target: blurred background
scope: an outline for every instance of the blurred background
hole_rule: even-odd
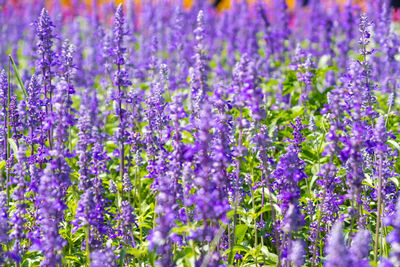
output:
[[[11,2],[15,5],[19,5],[23,4],[27,2],[45,2],[47,6],[51,6],[60,2],[63,7],[68,8],[72,8],[84,5],[85,6],[90,7],[94,5],[92,4],[99,5],[107,4],[111,3],[116,4],[133,2],[137,5],[144,4],[150,0],[58,0],[47,0],[43,1],[37,0],[0,0],[0,7],[2,2]],[[218,10],[223,10],[230,7],[235,0],[210,0]],[[307,0],[285,0],[290,10],[300,6],[306,6],[309,1]],[[335,2],[344,5],[350,1],[348,0],[319,0],[324,3]],[[181,0],[186,8],[190,8],[195,0]],[[363,6],[369,1],[363,0],[352,0],[352,4],[357,4]],[[392,5],[396,6],[400,0],[392,0]],[[274,0],[260,0],[268,3]],[[248,0],[248,2],[255,2],[259,0]],[[368,0],[373,2],[377,2],[380,0]],[[173,0],[161,0],[164,1],[175,1]],[[197,0],[200,1],[208,1],[206,0]],[[153,0],[154,3],[158,0]]]
[[[186,9],[190,9],[195,4],[199,4],[204,6],[205,3],[214,9],[219,12],[229,9],[238,2],[243,0],[0,0],[0,11],[6,12],[12,9],[14,13],[20,11],[21,14],[33,7],[46,7],[52,15],[61,15],[64,22],[78,15],[90,14],[94,14],[100,18],[108,17],[108,15],[112,14],[118,4],[123,3],[125,10],[131,10],[131,12],[140,13],[143,7],[152,3],[152,5],[163,2],[181,2]],[[361,10],[373,10],[384,2],[390,3],[393,8],[393,20],[398,21],[400,17],[399,7],[400,5],[400,0],[247,0],[248,3],[262,2],[269,4],[276,2],[286,1],[288,11],[292,17],[296,15],[298,10],[309,10],[309,6],[312,1],[315,5],[315,2],[320,3],[323,7],[328,9],[334,6],[339,6],[341,10],[345,5],[350,4],[360,7]]]

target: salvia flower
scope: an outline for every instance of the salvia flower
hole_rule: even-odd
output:
[[[291,241],[291,245],[289,253],[288,259],[292,262],[293,266],[298,267],[302,266],[304,262],[305,251],[304,248],[304,244],[301,240]]]
[[[96,267],[113,267],[117,266],[116,261],[116,257],[111,246],[108,245],[104,248],[100,248],[102,249],[95,250],[90,254],[91,266]]]
[[[400,238],[399,240],[400,232],[400,200],[398,200],[395,213],[391,215],[384,218],[383,221],[384,225],[388,226],[392,226],[394,229],[387,235],[386,240],[390,245],[391,246],[391,250],[388,258],[383,266],[398,266],[400,263]]]
[[[122,201],[120,211],[118,215],[118,219],[120,222],[117,231],[119,236],[124,244],[131,246],[135,246],[135,241],[133,235],[133,231],[134,227],[138,227],[136,225],[136,217],[133,212],[133,209],[131,205],[128,201]]]
[[[0,145],[1,143],[0,150],[0,158],[4,160],[7,158],[7,149],[6,151],[7,143],[7,110],[8,88],[8,78],[6,73],[5,70],[1,70],[0,75]]]
[[[357,266],[361,267],[365,266],[369,266],[368,263],[369,262],[368,258],[371,247],[370,244],[372,240],[371,235],[371,233],[367,230],[360,230],[356,235],[353,241],[352,242],[350,249],[352,260],[354,264],[353,266]]]
[[[55,54],[52,49],[54,36],[53,29],[55,26],[51,20],[47,10],[43,8],[39,17],[35,24],[36,34],[38,40],[37,45],[38,50],[37,51],[38,65],[41,72],[42,78],[42,83],[45,99],[44,98],[45,103],[50,105],[50,111],[51,109],[51,101],[53,89],[53,85],[51,84],[53,73],[52,67],[53,67],[56,61]],[[48,107],[46,107],[46,113],[48,113]]]
[[[328,244],[326,250],[327,257],[324,266],[329,267],[348,267],[353,266],[349,251],[345,244],[345,241],[343,233],[343,227],[341,222],[337,222],[333,227],[328,240]]]
[[[202,10],[200,10],[197,16],[197,26],[194,31],[195,39],[195,44],[194,67],[190,70],[191,86],[191,95],[195,114],[197,113],[199,108],[203,102],[205,95],[209,90],[207,81],[208,77],[208,71],[207,58],[204,45],[205,33],[205,25],[204,14]]]

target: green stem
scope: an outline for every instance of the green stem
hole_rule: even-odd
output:
[[[268,196],[271,209],[272,228],[273,228],[276,244],[276,250],[278,257],[278,261],[277,266],[281,266],[280,257],[281,255],[279,237],[279,233],[276,228],[273,224],[276,222],[276,213],[275,208],[273,204],[272,193],[272,188],[269,181],[269,177],[267,175],[267,169],[264,165],[265,173],[265,179],[268,189]]]
[[[86,229],[86,251],[87,263],[89,267],[91,266],[90,261],[90,225],[87,225],[85,231]]]
[[[354,221],[356,216],[357,215],[353,214],[352,215],[351,222],[351,226],[349,234],[349,246],[351,245],[352,237],[354,226]],[[352,201],[352,212],[354,213],[355,207],[356,198],[357,197],[353,196]]]
[[[188,225],[190,230],[191,230],[191,223],[188,211],[188,207],[184,204],[185,213]],[[196,252],[193,240],[190,240],[191,247],[193,252],[195,262],[197,261]],[[186,185],[185,180],[186,179],[182,179],[183,187],[185,191]],[[187,201],[187,197],[185,192],[183,194],[184,199],[184,203],[188,202]]]
[[[261,208],[262,210],[264,206],[265,192],[264,186],[262,186],[262,197]],[[260,237],[261,241],[261,248],[265,247],[264,246],[264,240],[262,232]],[[262,253],[263,259],[263,265],[266,265],[266,261],[264,253]],[[263,213],[261,213],[261,222],[263,222]],[[261,179],[262,181],[262,176]],[[271,208],[272,210],[272,207]]]
[[[258,247],[257,227],[257,220],[255,216],[254,218],[254,226],[255,241],[254,243],[256,251]],[[252,187],[251,190],[252,206],[254,214],[256,213],[254,197],[254,193]],[[258,266],[258,263],[256,259],[256,266]],[[256,257],[257,260],[258,255],[258,251]]]
[[[156,225],[156,219],[157,217],[155,212],[154,211],[153,222],[153,229],[155,229]],[[154,209],[158,208],[157,207],[157,199],[155,199]]]
[[[7,155],[6,162],[10,157],[10,144],[8,140],[11,138],[11,132],[9,111],[11,90],[10,82],[11,64],[11,58],[9,62],[8,76],[8,80],[7,97],[7,116],[6,114],[7,120],[7,145],[6,147],[7,151]],[[9,207],[10,199],[10,190],[9,186],[10,180],[10,175],[9,166],[7,169],[7,181],[6,185],[7,189],[7,204]]]
[[[235,229],[236,231],[237,217],[238,199],[239,197],[238,192],[238,188],[240,176],[240,167],[241,155],[239,155],[236,160],[236,178],[235,187],[236,185],[234,196],[234,212],[233,225],[233,229],[232,233],[233,237],[231,240],[231,246],[228,263],[232,265],[234,257],[233,252],[233,248],[236,242]],[[242,136],[243,134],[242,127],[243,126],[239,125],[239,131],[238,146],[239,150],[241,150],[242,142]],[[241,120],[242,122],[243,112],[241,108],[240,107],[240,111],[239,122],[241,125]]]
[[[120,147],[120,179],[121,183],[123,183],[124,169],[124,146],[123,142],[121,142]],[[121,187],[121,191],[120,193],[121,199],[123,196],[123,190]],[[120,200],[122,201],[122,199]]]
[[[374,262],[377,263],[378,257],[378,252],[379,238],[380,228],[382,199],[382,160],[382,153],[380,153],[379,161],[378,178],[378,200],[376,228],[375,242],[374,249]]]
[[[322,219],[322,215],[321,212],[323,207],[325,203],[326,196],[326,192],[324,189],[323,198],[321,202],[320,211],[318,214],[318,217],[317,230],[314,245],[314,249],[313,253],[312,262],[313,266],[316,266],[315,263],[317,255],[317,244],[319,240],[320,231],[320,227]]]

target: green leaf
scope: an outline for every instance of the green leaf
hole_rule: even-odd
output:
[[[239,224],[241,225],[237,225],[235,231],[235,235],[237,242],[237,244],[240,244],[243,240],[248,228],[248,226],[244,224]]]
[[[0,162],[0,170],[6,165],[6,161],[4,160]]]
[[[14,155],[17,155],[18,151],[18,148],[14,140],[10,138],[8,138],[8,141],[12,149],[13,149]]]
[[[17,81],[20,87],[23,92],[25,97],[27,97],[28,96],[26,92],[25,88],[20,75],[18,71],[17,67],[13,58],[10,54],[9,57],[9,58],[12,64],[13,69],[16,76]]]
[[[241,207],[238,207],[236,213],[239,214],[244,215],[246,216],[247,214],[245,210]],[[227,212],[227,216],[231,218],[232,217],[234,216],[235,212],[234,210],[231,210]]]
[[[317,175],[313,175],[315,176],[312,176],[310,184],[310,189],[314,188],[313,187],[313,186],[318,179],[320,177]]]
[[[388,140],[388,143],[392,144],[396,149],[400,151],[400,145],[396,142],[392,140]]]
[[[74,237],[72,240],[73,243],[75,243],[80,239],[85,236],[85,233],[81,233],[75,236]]]
[[[278,261],[278,256],[275,254],[270,252],[268,248],[265,246],[264,245],[261,249],[261,253],[262,251],[263,255],[265,255],[268,260],[270,260],[275,263]]]
[[[124,259],[126,255],[127,254],[125,249],[122,249],[120,252],[120,267],[124,266]]]
[[[236,252],[241,252],[239,251],[245,252],[249,252],[250,250],[250,249],[244,246],[240,245],[235,245],[234,247],[233,245],[233,250],[234,254]],[[230,253],[230,249],[227,249],[224,253],[224,255],[228,255]]]
[[[32,259],[28,258],[24,260],[21,266],[22,267],[28,267],[35,266],[39,266],[40,257],[35,258],[37,259]]]
[[[80,259],[79,258],[75,256],[68,255],[64,257],[66,258],[65,259],[69,260],[73,262],[80,262]]]
[[[393,178],[389,178],[389,181],[392,181],[396,186],[396,188],[399,188],[399,180],[395,177],[391,177]],[[1,170],[1,166],[0,164],[0,168]]]
[[[255,218],[257,218],[262,214],[265,212],[266,212],[271,210],[271,205],[269,204],[264,204],[264,207],[259,211],[255,214]]]
[[[127,251],[128,254],[132,255],[136,258],[143,258],[147,253],[148,252],[144,249],[130,248],[128,248]]]

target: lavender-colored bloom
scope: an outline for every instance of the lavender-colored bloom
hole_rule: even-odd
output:
[[[112,180],[110,180],[109,183],[109,191],[114,194],[117,193],[117,187],[114,181]]]
[[[40,65],[42,68],[51,66],[53,62],[53,57],[54,53],[52,50],[54,34],[53,33],[53,28],[55,27],[46,9],[42,9],[40,16],[38,20],[35,25],[36,34],[39,40],[37,44],[38,48],[39,54],[42,58],[40,62]]]
[[[68,84],[70,79],[74,71],[75,66],[74,65],[73,61],[75,52],[75,46],[71,44],[69,40],[65,40],[62,46],[61,59],[61,65],[60,69],[62,73],[62,76],[67,80]]]
[[[123,191],[127,192],[131,192],[133,190],[132,183],[128,174],[129,173],[125,173],[123,177]]]
[[[281,223],[283,232],[289,235],[293,232],[298,231],[298,229],[302,226],[303,222],[300,212],[298,207],[290,203],[289,206],[284,215],[284,218]]]
[[[91,159],[91,151],[88,151],[88,146],[92,143],[92,139],[91,132],[92,128],[90,124],[90,119],[89,114],[86,109],[82,107],[83,114],[80,117],[77,124],[79,131],[77,135],[79,138],[76,148],[79,156],[79,160],[76,164],[80,167],[79,172],[80,176],[79,181],[79,189],[84,191],[91,187],[91,182],[89,170],[89,163]]]
[[[55,112],[48,117],[48,124],[54,127],[54,136],[55,142],[54,150],[58,150],[58,152],[62,152],[62,155],[66,155],[65,145],[68,140],[68,130],[75,122],[74,116],[70,113],[71,109],[70,94],[70,87],[67,82],[63,78],[56,84],[56,90],[54,95],[53,104]]]
[[[133,212],[133,209],[131,205],[128,201],[122,201],[120,211],[118,215],[118,219],[120,222],[117,231],[119,236],[124,244],[130,246],[135,246],[135,241],[133,237],[133,230],[136,224],[136,217]]]
[[[38,39],[37,47],[38,55],[37,55],[39,62],[38,66],[41,71],[45,98],[45,100],[50,99],[50,110],[51,108],[51,101],[53,89],[51,82],[53,74],[52,67],[55,62],[55,54],[53,50],[52,50],[54,34],[53,33],[53,28],[55,27],[46,9],[42,9],[40,16],[37,22],[35,23],[36,35]]]
[[[228,201],[225,197],[225,193],[224,189],[226,186],[223,176],[218,175],[214,177],[211,175],[212,171],[212,162],[216,161],[211,157],[210,150],[210,143],[213,138],[211,131],[215,124],[214,118],[209,118],[212,113],[210,104],[206,102],[203,105],[200,111],[199,118],[196,122],[196,126],[198,130],[196,146],[198,150],[197,157],[197,166],[195,167],[196,175],[193,183],[198,187],[193,199],[197,206],[196,213],[196,219],[203,221],[205,225],[194,234],[194,238],[195,238],[202,242],[206,241],[211,242],[217,231],[212,225],[219,220],[226,221],[226,213],[229,208]],[[211,203],[210,199],[214,200]]]
[[[374,131],[374,137],[377,143],[377,151],[382,152],[380,153],[385,153],[387,150],[386,141],[387,143],[388,136],[385,123],[386,124],[384,116],[380,116],[377,121]]]
[[[127,34],[125,27],[125,20],[123,12],[122,3],[117,8],[115,15],[114,22],[114,46],[115,44],[114,53],[115,57],[114,64],[117,65],[117,71],[114,76],[114,85],[118,87],[118,88],[123,87],[131,86],[131,82],[127,79],[127,75],[126,71],[121,66],[125,65],[125,61],[124,54],[126,53],[126,49],[123,44],[124,38]],[[118,97],[123,97],[122,95]]]
[[[9,237],[14,240],[14,245],[13,252],[16,261],[19,262],[21,261],[24,251],[22,247],[22,242],[26,236],[24,232],[24,224],[26,223],[26,219],[23,217],[26,213],[26,205],[24,204],[25,196],[24,198],[25,188],[26,183],[25,180],[26,171],[25,162],[25,155],[26,149],[23,144],[18,149],[17,158],[18,162],[14,166],[15,181],[14,182],[16,186],[13,193],[13,198],[15,202],[15,210],[12,217],[10,218],[10,222],[12,225],[12,231]]]
[[[359,26],[359,29],[361,36],[359,40],[360,48],[359,54],[363,57],[363,60],[360,64],[362,68],[362,77],[364,81],[364,88],[363,92],[362,90],[364,103],[368,108],[376,101],[372,94],[373,85],[370,80],[371,78],[371,68],[368,59],[367,61],[367,56],[373,53],[373,50],[368,50],[367,46],[369,45],[370,41],[369,42],[370,36],[369,27],[373,26],[371,22],[366,15],[361,15]],[[367,113],[369,113],[368,111],[367,109]]]
[[[7,110],[8,88],[8,79],[5,70],[1,70],[0,75],[0,145],[1,143],[0,150],[0,158],[4,160],[7,158],[7,148],[6,150],[7,144]]]
[[[65,179],[69,178],[65,172],[64,168],[58,168],[57,160],[55,160],[47,166],[41,179],[38,191],[39,219],[38,218],[39,230],[39,239],[35,240],[35,244],[34,248],[41,250],[45,258],[41,265],[44,266],[56,266],[57,264],[61,264],[61,252],[66,243],[66,241],[61,237],[59,233],[62,216],[66,207],[63,199],[64,197],[64,192],[63,184],[65,184]]]
[[[50,121],[50,124],[54,123],[54,146],[50,153],[51,159],[44,170],[40,181],[36,203],[38,210],[39,218],[38,220],[39,228],[36,234],[37,238],[34,242],[34,248],[42,251],[45,258],[41,265],[46,266],[54,266],[61,263],[61,252],[66,242],[61,237],[59,233],[60,225],[63,219],[63,215],[66,208],[65,199],[67,189],[70,184],[70,176],[71,169],[65,158],[68,153],[65,146],[68,135],[67,129],[71,124],[70,114],[68,112],[68,87],[66,83],[62,81],[57,84],[56,91],[54,98],[54,103],[55,111],[50,119],[54,119],[54,122]]]
[[[333,227],[328,240],[328,244],[326,250],[327,257],[324,266],[329,267],[349,267],[353,266],[349,251],[346,246],[343,234],[343,227],[341,222],[337,222]]]
[[[365,266],[369,266],[368,263],[368,258],[371,247],[370,244],[372,240],[370,232],[367,230],[360,230],[356,235],[351,245],[350,250],[352,260],[354,264],[353,266],[358,266],[360,267]]]
[[[287,50],[286,46],[285,46],[284,42],[290,34],[289,21],[290,20],[288,12],[288,7],[285,0],[273,0],[274,13],[273,34],[273,42],[271,45],[273,46],[272,51],[274,51],[275,55],[278,59],[283,59],[283,52]]]
[[[102,179],[95,177],[93,180],[93,195],[94,207],[92,211],[91,234],[90,238],[91,244],[89,245],[93,248],[98,248],[102,246],[104,237],[112,232],[111,224],[106,221],[106,216],[108,212],[107,209],[107,200],[104,196],[104,189],[102,183]]]
[[[300,66],[300,71],[296,75],[299,81],[304,83],[304,89],[302,90],[299,102],[301,103],[305,101],[308,97],[309,93],[310,93],[312,88],[311,86],[312,78],[314,77],[314,73],[312,71],[314,68],[312,56],[311,54],[308,54],[306,58],[304,63]]]
[[[126,53],[126,49],[124,46],[124,38],[127,34],[124,23],[125,22],[122,5],[121,3],[117,8],[114,19],[114,47],[114,63],[117,68],[116,72],[114,73],[113,82],[117,89],[112,94],[112,100],[114,100],[114,109],[115,113],[119,118],[119,125],[117,130],[113,137],[118,146],[118,151],[120,159],[120,167],[119,165],[120,178],[122,181],[125,170],[124,161],[125,163],[124,147],[126,142],[129,137],[129,133],[127,130],[128,112],[122,107],[126,100],[126,96],[125,87],[130,86],[132,83],[128,80],[127,73],[124,67],[125,63],[124,53]]]
[[[351,49],[351,45],[352,39],[353,41],[355,37],[356,13],[355,15],[356,7],[349,0],[344,7],[343,13],[340,20],[341,30],[344,36],[339,40],[337,45],[339,49],[340,53],[337,55],[339,56],[338,63],[341,68],[343,68],[347,65],[348,57],[348,53]]]
[[[400,233],[400,200],[398,200],[395,213],[391,215],[384,218],[383,221],[384,225],[388,226],[392,226],[394,229],[387,235],[386,240],[390,245],[391,249],[389,256],[389,257],[385,262],[386,265],[382,265],[385,266],[398,266],[400,263],[400,237],[399,239]]]
[[[161,256],[157,263],[161,266],[172,266],[172,260],[170,236],[170,231],[175,224],[174,221],[177,216],[179,206],[177,204],[177,196],[174,191],[175,181],[171,182],[168,173],[168,167],[165,161],[165,156],[163,151],[161,151],[158,160],[156,168],[157,168],[157,173],[156,184],[158,193],[157,198],[157,207],[155,208],[155,212],[158,216],[156,221],[157,225],[153,230],[149,237],[150,244],[149,248],[152,250],[155,249],[157,253]]]
[[[81,196],[79,201],[77,211],[76,209],[75,219],[73,223],[74,225],[82,227],[90,227],[93,222],[93,217],[94,213],[93,212],[95,207],[95,203],[93,198],[93,194],[92,190],[88,189],[87,189]],[[76,227],[75,230],[76,231],[78,227]]]
[[[304,242],[301,240],[295,240],[297,241],[293,241],[292,240],[288,258],[291,262],[292,262],[293,266],[298,267],[302,266],[304,262],[305,251],[304,248]]]
[[[197,16],[197,26],[194,31],[195,39],[195,44],[194,67],[190,70],[191,86],[191,93],[193,112],[196,115],[198,111],[204,100],[205,95],[209,90],[207,81],[208,77],[208,71],[207,58],[205,52],[204,41],[206,36],[205,33],[205,27],[204,14],[202,10],[200,10]]]
[[[45,114],[42,109],[41,92],[40,84],[38,78],[35,73],[31,78],[29,84],[27,88],[27,92],[28,96],[25,102],[26,104],[26,115],[27,113],[26,125],[29,129],[29,134],[25,139],[27,144],[30,148],[32,153],[32,162],[36,162],[38,157],[35,155],[35,146],[39,145],[43,146],[45,141],[47,137],[45,133],[44,134],[43,122],[45,119]]]
[[[263,98],[261,88],[258,87],[259,83],[259,79],[257,75],[254,63],[248,58],[247,54],[244,54],[236,65],[233,71],[232,89],[234,96],[234,103],[240,108],[249,107],[252,113],[252,117],[256,120],[262,120],[265,116],[265,111],[262,110],[261,105]]]
[[[9,242],[9,237],[8,233],[10,229],[10,227],[8,215],[8,211],[7,196],[5,192],[0,192],[0,243],[5,243]],[[0,264],[4,264],[6,256],[2,248],[0,250]]]
[[[116,261],[116,257],[113,251],[112,247],[107,245],[105,248],[98,249],[92,252],[91,251],[90,257],[91,263],[90,263],[92,267],[113,267],[117,266]]]
[[[306,177],[304,170],[304,163],[299,157],[301,147],[300,143],[304,140],[303,139],[301,131],[304,127],[301,122],[300,118],[296,118],[296,124],[292,124],[293,129],[293,140],[288,140],[293,144],[290,144],[285,153],[280,159],[277,164],[276,168],[272,174],[275,179],[274,186],[279,192],[277,198],[283,214],[285,214],[288,208],[290,203],[297,205],[297,202],[300,196],[300,189],[297,184],[300,181]]]
[[[19,140],[22,136],[21,131],[23,126],[20,117],[18,109],[17,97],[18,96],[15,95],[11,96],[11,97],[8,109],[9,121],[9,125],[13,132],[12,136],[18,147],[19,145]]]
[[[165,85],[167,81],[167,77],[168,71],[165,65],[161,65],[159,75],[155,82],[151,86],[149,94],[147,97],[146,102],[145,117],[148,123],[144,128],[145,133],[144,133],[148,163],[147,170],[148,168],[149,173],[147,177],[151,178],[155,178],[156,174],[156,170],[157,152],[162,148],[163,144],[163,130],[167,123],[167,118],[165,109],[166,105],[163,95],[165,91]]]

